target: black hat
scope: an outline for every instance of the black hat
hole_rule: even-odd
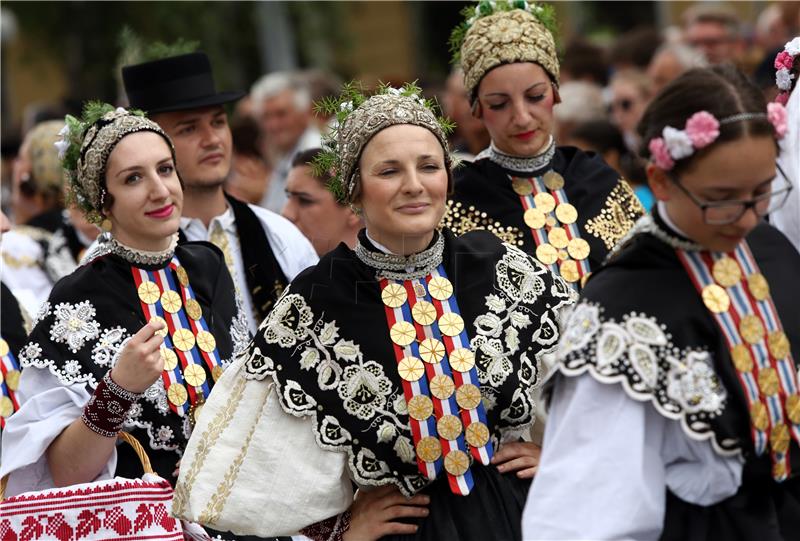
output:
[[[122,67],[122,73],[124,86],[131,108],[143,110],[149,114],[198,108],[236,101],[244,96],[246,92],[225,92],[217,93],[214,82],[209,59],[205,53],[195,52],[134,65]]]

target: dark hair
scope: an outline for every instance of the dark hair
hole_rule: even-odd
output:
[[[250,117],[240,116],[231,120],[230,127],[232,138],[233,149],[237,154],[258,158],[264,160],[259,148],[260,136],[259,128],[257,122]]]
[[[595,120],[578,124],[572,131],[571,138],[585,141],[589,143],[601,153],[607,152],[610,150],[616,150],[620,155],[624,154],[627,150],[622,134],[616,126],[607,120]]]
[[[717,143],[733,141],[746,136],[775,136],[774,128],[766,116],[766,105],[763,95],[750,79],[731,64],[707,68],[698,68],[689,70],[668,84],[648,106],[638,126],[642,142],[640,153],[643,158],[650,159],[649,141],[662,135],[663,129],[668,126],[683,130],[687,121],[695,112],[706,111],[719,120],[742,113],[763,113],[763,116],[723,124],[719,126],[720,135],[713,144],[683,159],[677,160],[671,174],[678,176]]]
[[[604,49],[578,37],[566,45],[563,55],[563,60],[560,65],[561,74],[569,73],[574,80],[588,80],[596,83],[601,86],[606,86],[608,82],[608,65],[606,61],[606,53]]]
[[[618,37],[611,47],[609,54],[609,60],[612,65],[616,65],[621,64],[625,66],[646,69],[656,52],[663,42],[661,35],[658,30],[650,27],[639,27],[628,31]]]

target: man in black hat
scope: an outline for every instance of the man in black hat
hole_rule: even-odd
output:
[[[123,82],[131,107],[143,110],[166,131],[174,143],[178,170],[185,185],[181,237],[187,241],[208,240],[220,247],[242,298],[251,333],[255,332],[288,282],[301,271],[317,262],[317,256],[311,244],[293,224],[277,214],[256,206],[244,203],[224,193],[223,184],[231,169],[232,137],[223,105],[241,99],[245,92],[216,92],[208,56],[197,51],[122,68]]]

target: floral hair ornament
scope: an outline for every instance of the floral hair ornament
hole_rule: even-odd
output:
[[[314,106],[316,112],[336,116],[336,125],[323,139],[322,150],[311,164],[315,175],[329,174],[331,179],[328,183],[328,188],[340,203],[352,203],[355,189],[359,179],[358,162],[363,149],[372,137],[380,131],[393,125],[404,124],[416,125],[430,130],[438,139],[444,150],[446,168],[450,171],[454,163],[448,149],[447,136],[454,130],[454,123],[436,114],[436,102],[421,97],[421,89],[411,82],[398,89],[382,83],[373,95],[367,96],[361,87],[349,82],[343,87],[342,94],[338,97],[325,98]]]
[[[69,184],[69,198],[86,216],[91,223],[100,224],[103,220],[103,204],[105,200],[106,190],[104,180],[108,158],[118,142],[127,135],[142,131],[150,131],[160,135],[166,140],[175,161],[175,152],[171,141],[164,131],[154,122],[146,118],[143,111],[115,108],[111,104],[93,101],[85,104],[83,113],[80,119],[70,115],[65,116],[65,125],[59,133],[62,139],[55,143]]]
[[[795,60],[800,53],[800,37],[796,37],[785,44],[784,50],[777,55],[774,61],[774,66],[776,70],[776,85],[781,91],[774,101],[782,105],[786,105],[793,87],[793,81],[796,77],[796,73],[793,73]]]
[[[662,136],[651,139],[648,146],[653,163],[662,170],[669,171],[675,166],[676,161],[692,156],[695,152],[709,146],[720,136],[720,125],[760,118],[766,118],[773,125],[777,138],[783,138],[787,130],[787,116],[785,108],[780,103],[769,103],[767,107],[767,113],[740,113],[718,120],[710,113],[706,111],[701,111],[693,114],[687,121],[683,131],[667,125],[662,131]]]

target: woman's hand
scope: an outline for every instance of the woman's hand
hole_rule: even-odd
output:
[[[155,333],[164,328],[164,322],[152,321],[141,328],[125,345],[116,364],[112,370],[111,377],[117,385],[133,393],[142,393],[148,388],[160,377],[164,367],[164,363],[160,353],[160,347],[163,342],[163,337]]]
[[[491,462],[497,466],[498,471],[505,473],[516,472],[517,477],[524,479],[529,479],[534,476],[538,468],[539,460],[541,453],[541,447],[533,443],[527,442],[511,442],[503,445],[498,452],[496,452]]]
[[[390,534],[414,534],[419,526],[402,522],[395,522],[396,519],[404,517],[426,517],[430,511],[425,507],[429,502],[429,496],[419,494],[408,500],[395,486],[384,486],[369,492],[358,491],[355,500],[350,509],[351,517],[350,528],[343,534],[343,541],[373,541]]]

